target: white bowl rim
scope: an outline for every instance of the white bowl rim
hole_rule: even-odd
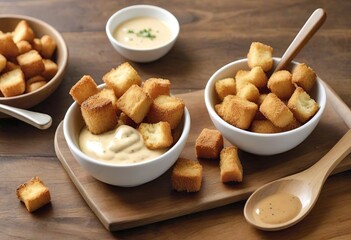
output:
[[[238,128],[228,123],[219,116],[214,109],[214,108],[210,102],[210,98],[211,90],[210,86],[213,81],[215,81],[215,77],[226,68],[230,67],[233,65],[240,63],[247,62],[247,58],[243,58],[229,63],[225,65],[219,69],[211,76],[206,85],[204,95],[205,103],[210,115],[215,118],[217,122],[219,122],[225,126],[225,127],[238,132],[244,134],[261,138],[265,138],[282,136],[301,131],[304,131],[309,125],[314,124],[312,120],[320,118],[323,113],[326,106],[326,92],[321,80],[317,74],[317,79],[316,84],[318,84],[321,90],[321,98],[320,107],[316,114],[304,124],[297,128],[283,132],[277,133],[256,133]],[[273,57],[274,61],[278,61],[282,58]],[[299,62],[295,61],[291,61],[292,64],[299,64]]]
[[[180,29],[179,21],[177,19],[172,13],[165,9],[157,6],[151,5],[142,4],[138,5],[134,5],[123,8],[114,13],[108,20],[106,24],[105,30],[107,35],[110,40],[111,41],[120,47],[131,51],[140,52],[145,52],[157,50],[162,48],[170,44],[175,41],[178,37]],[[150,9],[164,13],[166,15],[176,23],[176,28],[170,30],[174,33],[171,39],[167,42],[163,44],[156,47],[144,49],[133,48],[125,45],[116,40],[112,35],[112,34],[109,28],[111,24],[113,19],[118,15],[128,11],[134,10],[135,9]],[[144,15],[139,15],[142,16]]]
[[[104,162],[93,158],[87,155],[81,151],[79,147],[75,145],[69,136],[72,135],[68,131],[68,123],[67,119],[69,114],[75,110],[73,109],[79,107],[77,103],[73,102],[67,111],[64,118],[63,122],[63,126],[64,136],[68,146],[73,148],[73,150],[80,158],[85,159],[89,162],[94,164],[116,168],[125,168],[136,167],[152,163],[153,162],[159,161],[167,154],[172,154],[178,146],[182,144],[182,142],[187,140],[188,134],[190,131],[191,121],[190,114],[185,105],[184,110],[183,119],[184,117],[183,129],[180,137],[176,143],[163,154],[155,158],[145,161],[135,163],[127,164],[120,164]],[[101,87],[103,84],[105,87],[105,83],[98,86]]]

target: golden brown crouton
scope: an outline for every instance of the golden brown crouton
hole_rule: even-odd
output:
[[[58,67],[56,63],[49,59],[43,59],[44,66],[44,70],[41,74],[47,81],[51,80],[56,74],[58,70]]]
[[[117,97],[115,95],[113,90],[109,88],[105,88],[103,89],[96,94],[100,97],[103,97],[109,99],[112,103],[115,108],[116,112],[118,110],[117,101]]]
[[[127,116],[131,118],[134,122],[138,123],[142,122],[142,121],[148,113],[151,105],[152,103],[152,99],[144,92],[140,86],[136,85],[133,85],[118,99],[117,104],[118,108],[124,112]]]
[[[48,188],[39,177],[34,177],[29,181],[19,186],[16,191],[17,198],[23,202],[29,212],[32,212],[47,204],[51,201],[51,198],[50,193]]]
[[[90,97],[82,103],[81,108],[82,115],[88,129],[91,133],[96,134],[100,134],[113,129],[117,124],[117,117],[115,109],[111,101],[105,98],[102,98],[96,95]]]
[[[165,95],[161,95],[154,99],[147,117],[147,121],[151,123],[156,123],[161,121],[165,121],[169,123],[171,127],[171,129],[175,129],[181,121],[183,116],[184,110],[185,105],[182,99],[172,96]]]
[[[32,47],[31,45],[28,41],[24,40],[22,40],[17,43],[16,44],[19,50],[19,54],[22,54],[30,51],[31,49],[32,51]]]
[[[215,90],[220,100],[223,101],[224,97],[228,95],[235,95],[236,93],[236,84],[234,78],[226,78],[218,80],[217,80],[215,84]]]
[[[19,52],[19,50],[17,46],[13,40],[12,35],[9,33],[5,33],[7,34],[1,34],[0,37],[0,54],[1,54],[7,58],[15,57],[18,56]]]
[[[281,99],[289,99],[295,89],[295,87],[292,82],[291,77],[292,79],[290,72],[285,70],[281,70],[281,71],[274,72],[270,78],[269,78],[267,86],[271,91],[273,93],[279,97]]]
[[[88,75],[85,75],[71,88],[69,93],[76,102],[80,105],[87,99],[91,96],[97,93],[98,93],[98,89],[96,83],[92,77]]]
[[[145,81],[143,85],[143,90],[153,99],[154,99],[160,95],[170,95],[170,82],[168,79],[156,78],[150,78]]]
[[[277,133],[282,132],[282,128],[280,128],[276,126],[271,122],[268,120],[254,120],[251,125],[250,131],[251,130],[252,132],[261,133]]]
[[[114,90],[117,97],[118,98],[122,96],[131,86],[135,84],[139,86],[141,86],[141,79],[140,77],[133,67],[127,62],[125,62],[116,68],[107,73],[103,76],[103,80],[106,84],[108,86]]]
[[[30,42],[34,39],[34,33],[32,29],[26,20],[21,20],[17,25],[12,34],[14,42],[17,43],[23,40]]]
[[[57,46],[56,42],[52,37],[48,35],[45,35],[40,38],[41,43],[41,49],[40,53],[43,58],[47,59],[51,59],[55,51]]]
[[[0,73],[4,70],[6,66],[7,60],[1,53],[0,55]]]
[[[272,56],[273,52],[273,48],[269,46],[259,42],[253,42],[251,45],[247,56],[248,60],[248,65],[251,69],[257,66],[259,66],[266,72],[270,70],[272,68],[273,64],[273,60]]]
[[[42,44],[40,39],[38,38],[34,38],[32,43],[32,47],[33,49],[38,51],[40,53],[42,49]]]
[[[39,75],[45,70],[45,67],[41,57],[39,53],[35,50],[32,50],[28,52],[23,54],[22,54],[17,57],[17,60],[24,74],[26,79],[27,79],[34,76]]]
[[[6,64],[5,68],[3,69],[2,73],[5,73],[11,71],[15,69],[20,68],[20,66],[10,61],[7,61]]]
[[[136,123],[124,113],[122,112],[121,112],[118,118],[118,123],[119,127],[121,125],[126,125],[130,126],[134,128],[137,128],[138,126],[138,124]]]
[[[201,187],[202,179],[202,173],[203,169],[201,165],[198,161],[186,159],[184,158],[179,158],[175,164],[175,165],[172,172],[171,179],[171,184],[173,189],[177,191],[197,192],[200,191]]]
[[[240,70],[236,73],[235,77],[237,84],[237,91],[238,91],[248,83],[250,83],[254,85],[258,88],[261,88],[266,86],[267,84],[267,77],[265,73],[261,67],[259,66],[253,67],[250,71]]]
[[[26,90],[25,90],[27,93],[32,92],[36,90],[41,88],[42,87],[46,85],[46,81],[40,81],[38,82],[34,82],[30,84],[26,83]]]
[[[223,103],[215,105],[215,109],[218,115],[223,118],[223,120],[236,127],[243,129],[248,129],[255,115],[258,108],[256,104],[245,99],[243,99],[237,96],[229,95],[224,98]]]
[[[220,158],[219,157],[220,151],[222,150],[223,146],[223,136],[218,130],[205,128],[201,131],[200,135],[197,138],[195,144],[195,149],[197,158],[216,159]]]
[[[293,122],[294,120],[293,114],[285,104],[273,93],[269,93],[265,98],[260,107],[260,112],[277,127],[283,128],[287,126]]]
[[[170,126],[168,122],[160,122],[158,123],[153,124],[145,123],[141,123],[138,128],[138,129],[142,136],[144,140],[146,147],[150,149],[155,149],[166,148],[171,146],[173,142],[173,139]]]
[[[237,147],[233,146],[223,148],[221,152],[220,153],[220,176],[222,183],[234,181],[237,182],[242,182],[243,178],[243,169],[238,155],[238,151]]]
[[[247,84],[237,92],[237,96],[241,98],[245,99],[252,102],[257,102],[257,101],[259,98],[260,94],[258,88],[254,85],[250,83]]]
[[[10,97],[19,95],[25,92],[25,82],[24,75],[21,69],[18,68],[11,71],[5,73],[0,76],[0,90],[5,97]]]
[[[315,100],[310,97],[308,93],[304,91],[301,87],[297,87],[295,91],[291,97],[288,102],[288,106],[291,111],[293,112],[294,116],[300,123],[304,123],[308,121],[318,110],[319,109],[319,105],[315,102]]]
[[[312,88],[314,85],[316,81],[316,73],[308,66],[304,63],[300,63],[293,69],[292,74],[292,82],[303,88],[306,92],[309,92]]]

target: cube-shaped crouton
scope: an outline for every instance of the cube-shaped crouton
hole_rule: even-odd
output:
[[[100,97],[103,97],[109,99],[112,103],[115,108],[116,112],[118,110],[117,101],[117,97],[115,95],[113,90],[109,88],[105,88],[103,89],[96,94]]]
[[[197,158],[216,159],[220,158],[219,157],[220,151],[222,150],[223,146],[223,137],[221,133],[217,130],[213,129],[204,128],[199,135],[196,140],[195,145],[196,154]]]
[[[40,88],[46,84],[47,83],[45,78],[42,76],[34,76],[26,81],[26,88],[25,92],[31,92],[36,90]]]
[[[51,200],[49,189],[43,182],[39,177],[34,177],[29,181],[19,186],[16,191],[16,194],[19,200],[20,200],[24,203],[26,207],[29,212],[32,212],[49,203]]]
[[[156,78],[150,78],[145,81],[143,85],[143,90],[153,99],[154,99],[160,95],[170,95],[170,82],[168,79]]]
[[[148,113],[151,105],[152,103],[152,99],[144,92],[140,86],[136,85],[133,85],[118,99],[117,104],[118,108],[124,112],[127,116],[131,118],[134,122],[138,123],[142,122],[142,121]]]
[[[13,40],[12,35],[9,33],[5,33],[7,34],[0,34],[0,54],[4,55],[7,58],[15,57],[18,56],[19,52],[19,50],[17,46]]]
[[[304,123],[306,122],[318,111],[319,107],[318,103],[313,99],[309,96],[309,94],[300,87],[297,87],[290,99],[289,98],[288,105],[289,109],[292,111],[295,117],[300,123]]]
[[[49,59],[43,59],[44,66],[44,70],[41,74],[47,81],[51,80],[56,74],[58,70],[58,67],[56,63]]]
[[[280,128],[276,126],[271,122],[268,120],[254,120],[251,125],[250,129],[252,132],[259,133],[277,133],[282,132],[282,128]]]
[[[88,129],[91,133],[96,134],[100,134],[109,131],[116,127],[117,123],[117,117],[115,109],[111,101],[105,98],[102,98],[96,95],[90,97],[82,103],[81,108],[82,115]]]
[[[16,69],[20,68],[20,66],[12,62],[8,61],[7,60],[5,68],[3,69],[2,73],[5,73],[13,70]]]
[[[237,91],[241,89],[243,87],[248,83],[252,83],[254,85],[258,88],[261,88],[266,86],[267,84],[267,77],[265,73],[261,67],[259,66],[253,67],[250,71],[240,70],[237,72],[235,77],[237,84]]]
[[[243,129],[248,129],[255,115],[258,108],[256,104],[245,99],[243,99],[237,96],[229,95],[224,98],[223,103],[215,105],[215,109],[218,115],[224,120],[230,124],[236,127]]]
[[[30,42],[34,39],[34,35],[35,35],[32,29],[26,20],[21,20],[16,26],[16,27],[12,33],[14,42],[17,43],[23,40]]]
[[[235,79],[233,78],[226,78],[218,80],[217,80],[215,84],[215,90],[220,100],[223,101],[224,97],[225,97],[228,95],[235,95],[236,93],[236,86]]]
[[[41,43],[41,49],[40,53],[43,58],[47,59],[51,59],[56,49],[57,45],[56,41],[50,36],[49,35],[45,35],[40,38]]]
[[[4,70],[6,66],[7,60],[1,53],[0,55],[0,73]]]
[[[289,99],[293,93],[295,89],[295,87],[292,82],[292,77],[290,72],[285,70],[281,70],[274,73],[272,75],[269,79],[267,85],[271,92],[278,96],[279,98],[283,100],[285,99]]]
[[[171,127],[171,129],[175,129],[178,126],[182,119],[185,105],[183,100],[179,98],[172,96],[165,95],[161,95],[154,99],[147,117],[147,121],[151,123],[156,123],[161,121],[165,121],[169,123]]]
[[[37,38],[34,38],[32,42],[32,47],[33,49],[38,51],[40,53],[42,49],[42,46],[41,39]]]
[[[276,126],[282,128],[286,127],[294,121],[294,117],[293,114],[285,104],[273,93],[269,93],[265,98],[261,105],[260,106],[260,112],[269,120]]]
[[[197,192],[201,190],[202,176],[203,168],[199,162],[195,160],[191,160],[183,158],[179,158],[176,163],[173,169],[171,177],[171,184],[173,189],[177,191]]]
[[[19,95],[24,93],[25,91],[25,80],[24,75],[21,69],[17,68],[13,70],[5,73],[0,76],[0,90],[5,97],[10,97]]]
[[[32,51],[32,47],[31,45],[28,41],[24,40],[22,40],[17,43],[16,44],[18,48],[19,52],[19,54],[22,54],[30,51],[31,49]]]
[[[266,93],[262,93],[261,95],[260,93],[258,100],[257,101],[257,105],[260,106],[264,100],[267,95]]]
[[[242,182],[243,178],[243,169],[238,155],[238,151],[237,147],[234,146],[230,146],[223,149],[220,153],[220,176],[222,183],[235,181],[236,182]]]
[[[273,64],[273,60],[272,56],[273,52],[273,48],[272,47],[259,42],[253,42],[251,45],[247,56],[248,60],[248,65],[251,69],[257,66],[259,66],[266,72],[268,71],[272,68]]]
[[[39,53],[35,50],[32,50],[28,52],[23,54],[22,54],[17,57],[17,60],[24,74],[26,79],[27,79],[34,76],[39,75],[45,70],[45,67],[41,57]]]
[[[254,85],[250,83],[248,83],[242,88],[238,91],[237,96],[241,98],[245,99],[252,102],[257,102],[259,98],[260,94],[258,88]]]
[[[85,75],[71,88],[69,93],[76,102],[80,105],[87,99],[91,96],[95,94],[99,91],[97,87],[96,83],[92,77],[88,75]]]
[[[108,86],[114,90],[117,97],[118,98],[122,96],[131,86],[135,84],[139,86],[141,86],[141,79],[140,77],[133,67],[127,62],[125,62],[116,68],[107,73],[103,76],[103,80],[106,84]]]
[[[309,92],[312,88],[314,85],[316,81],[316,73],[308,66],[304,63],[300,63],[293,69],[292,74],[292,82],[303,88],[306,92]]]
[[[145,123],[141,123],[138,128],[139,131],[143,137],[146,147],[150,149],[157,149],[166,148],[172,145],[173,141],[173,139],[170,126],[168,122],[161,122],[153,124]]]

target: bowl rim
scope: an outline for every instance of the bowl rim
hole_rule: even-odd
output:
[[[210,78],[206,84],[204,95],[205,103],[210,116],[215,118],[215,120],[221,124],[226,128],[239,133],[254,137],[262,138],[266,138],[282,136],[303,131],[320,118],[324,111],[326,106],[326,91],[321,79],[317,74],[316,83],[321,90],[320,94],[321,96],[319,109],[315,115],[304,124],[294,129],[278,133],[256,133],[238,128],[228,123],[218,115],[214,109],[214,107],[211,103],[210,97],[214,87],[214,83],[217,79],[217,75],[221,73],[225,69],[231,67],[236,64],[241,63],[247,62],[248,58],[243,58],[229,63],[223,66],[214,73]],[[287,65],[294,65],[301,63],[296,61],[292,61]],[[282,58],[274,57],[273,56],[273,60],[278,62]]]
[[[72,137],[74,133],[69,133],[68,128],[69,123],[68,120],[69,116],[72,116],[75,110],[79,110],[79,105],[75,102],[73,102],[68,109],[64,117],[63,122],[63,127],[64,137],[70,149],[82,159],[85,161],[98,165],[107,167],[120,168],[126,168],[137,167],[145,165],[152,163],[157,162],[163,159],[165,155],[173,154],[173,153],[183,142],[187,140],[188,135],[190,131],[191,123],[191,119],[190,114],[186,106],[184,107],[183,122],[183,129],[180,137],[176,143],[170,148],[165,152],[159,156],[149,160],[135,163],[126,164],[122,164],[110,163],[95,159],[82,152],[78,146],[73,142]],[[101,84],[97,87],[101,88],[106,86],[105,84]]]
[[[175,16],[169,11],[163,8],[153,5],[141,4],[137,4],[139,5],[134,5],[123,8],[119,10],[112,15],[110,17],[107,22],[105,27],[105,31],[110,41],[112,42],[121,48],[123,48],[130,51],[141,52],[148,52],[158,50],[163,48],[174,42],[175,42],[178,37],[180,30],[180,26],[179,22]],[[130,47],[126,45],[121,43],[114,38],[110,30],[110,26],[111,26],[113,20],[119,15],[136,9],[150,9],[153,11],[158,11],[162,13],[167,16],[167,17],[177,24],[175,24],[176,28],[174,29],[169,29],[173,32],[172,37],[170,40],[163,44],[152,48],[141,49]],[[125,21],[125,20],[115,25],[117,26],[121,23]],[[126,19],[131,19],[135,17],[130,17]]]
[[[58,39],[59,39],[60,45],[60,49],[62,48],[63,53],[62,56],[63,62],[62,60],[62,65],[58,66],[58,70],[54,77],[47,82],[44,86],[32,92],[26,93],[20,95],[9,97],[1,97],[0,95],[0,102],[6,104],[6,101],[10,101],[28,97],[42,91],[46,91],[44,90],[51,87],[51,85],[56,85],[56,80],[61,77],[64,73],[67,67],[68,63],[69,54],[67,45],[61,33],[48,23],[40,19],[34,17],[22,15],[14,14],[0,14],[0,20],[4,18],[6,18],[18,20],[25,20],[29,21],[34,22],[39,25],[42,25],[54,32]],[[56,45],[59,46],[59,44]]]

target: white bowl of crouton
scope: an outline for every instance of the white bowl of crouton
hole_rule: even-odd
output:
[[[211,76],[206,86],[204,96],[207,109],[212,122],[228,141],[242,150],[256,155],[273,155],[285,152],[292,149],[304,141],[316,127],[322,115],[326,105],[326,93],[321,80],[307,64],[302,64],[293,61],[283,70],[268,76],[267,72],[271,71],[279,62],[280,58],[269,57],[271,61],[265,70],[251,62],[251,67],[248,59],[243,59],[232,62],[222,67]],[[300,79],[311,79],[306,81]]]
[[[119,10],[110,17],[106,25],[106,33],[108,38],[114,49],[127,59],[137,62],[152,62],[162,57],[169,52],[175,43],[178,37],[180,29],[179,22],[173,14],[162,8],[150,5],[134,5]]]
[[[174,164],[180,155],[185,145],[190,129],[190,115],[182,99],[170,94],[170,81],[166,79],[154,78],[147,79],[143,85],[140,77],[133,67],[128,63],[124,63],[103,75],[104,84],[97,86],[95,81],[90,75],[85,75],[70,89],[70,94],[75,101],[68,110],[65,116],[63,125],[64,135],[69,148],[73,156],[92,176],[101,181],[115,186],[130,187],[140,185],[153,180],[160,176]]]
[[[0,103],[16,107],[27,109],[41,102],[54,92],[63,79],[64,73],[67,65],[68,55],[68,49],[62,36],[55,28],[41,20],[31,17],[19,15],[0,15]]]

